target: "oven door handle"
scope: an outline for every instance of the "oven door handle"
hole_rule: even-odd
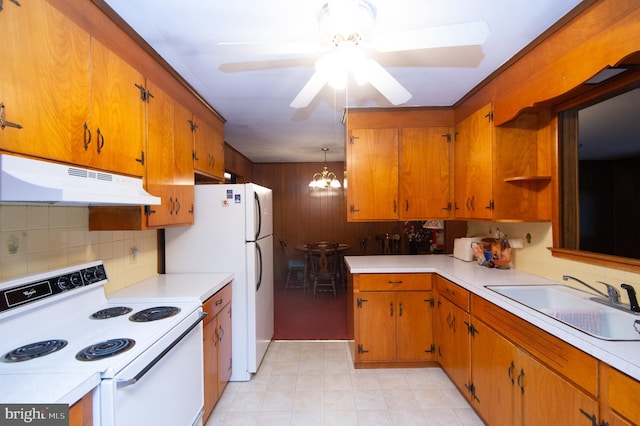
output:
[[[126,387],[135,384],[150,370],[173,348],[185,337],[195,328],[197,327],[200,322],[202,322],[207,315],[205,312],[201,312],[199,317],[194,323],[166,348],[134,377],[130,379],[122,379],[117,381],[117,387],[118,389]]]

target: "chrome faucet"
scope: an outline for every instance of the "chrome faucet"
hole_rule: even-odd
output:
[[[606,286],[608,295],[609,302],[613,304],[619,304],[620,302],[620,294],[616,288],[609,284],[601,281],[595,281],[598,283]]]
[[[564,281],[568,281],[570,279],[575,281],[587,287],[598,294],[606,298],[611,304],[615,305],[619,304],[619,293],[616,288],[609,284],[605,283],[601,281],[597,281],[597,282],[606,286],[607,290],[607,294],[606,294],[577,278],[569,275],[563,275],[562,278]]]

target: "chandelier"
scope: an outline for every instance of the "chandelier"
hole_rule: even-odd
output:
[[[326,155],[329,150],[330,149],[325,147],[321,149],[324,153],[325,159],[325,164],[322,172],[316,173],[313,176],[308,186],[311,188],[316,188],[325,189],[330,187],[333,188],[340,188],[341,184],[334,173],[329,171],[326,164]]]

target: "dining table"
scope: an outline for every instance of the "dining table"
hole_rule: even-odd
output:
[[[339,271],[340,283],[340,287],[345,288],[346,286],[346,269],[344,263],[344,252],[351,249],[351,245],[344,243],[338,243],[337,251],[338,253],[340,266]],[[306,253],[304,258],[305,262],[305,283],[306,281],[306,274],[309,269],[308,248],[307,244],[299,244],[295,246],[295,250],[301,251]],[[320,241],[314,243],[320,244],[324,243],[331,244],[331,242],[327,241]]]

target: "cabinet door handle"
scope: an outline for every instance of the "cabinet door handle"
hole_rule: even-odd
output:
[[[392,285],[399,285],[403,283],[403,281],[402,280],[394,281],[389,280],[388,283]]]
[[[510,379],[512,383],[512,386],[515,382],[514,377],[513,378],[513,374],[515,367],[514,362],[512,361],[509,367],[508,372],[508,376]]]
[[[393,205],[393,212],[396,213],[397,209],[397,205],[396,200],[394,200]]]
[[[100,130],[100,127],[97,128],[99,129],[95,132],[99,135],[97,136],[98,140],[98,144],[96,148],[97,149],[99,155],[102,151],[103,146],[104,148],[104,136]]]
[[[92,139],[92,135],[91,131],[86,122],[83,125],[84,133],[83,131],[84,136],[84,140],[83,142],[85,151],[89,149],[88,148],[90,144]]]
[[[393,303],[390,303],[390,316],[393,316]]]
[[[170,203],[169,201],[170,211],[170,215],[172,216],[174,211],[175,205],[173,198],[174,197],[170,197]]]
[[[524,377],[525,373],[524,372],[522,368],[517,378],[517,383],[520,388],[522,395],[524,392]]]
[[[176,215],[178,214],[181,208],[181,205],[178,199],[178,198],[175,199],[176,207]]]
[[[409,209],[409,205],[408,200],[405,200],[405,210],[407,213]]]
[[[399,316],[402,316],[403,312],[403,307],[401,302],[399,305]]]

